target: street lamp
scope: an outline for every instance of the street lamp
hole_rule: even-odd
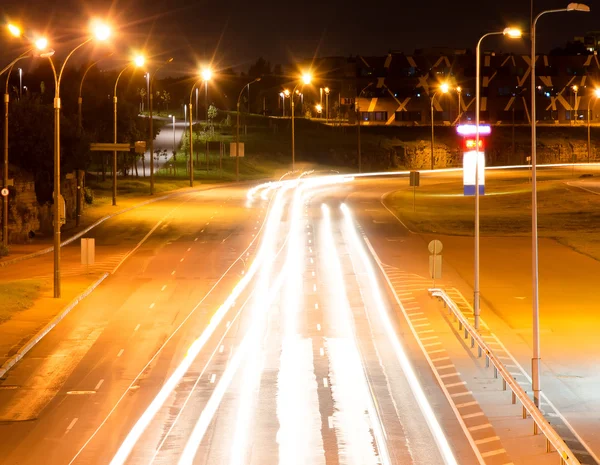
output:
[[[571,88],[574,94],[574,101],[572,115],[576,116],[575,117],[575,120],[577,120],[577,100],[578,86],[576,85],[571,86]]]
[[[442,83],[439,87],[433,94],[431,98],[431,170],[434,170],[434,103],[436,95],[440,92],[444,94],[450,91],[448,83]]]
[[[282,117],[285,117],[285,98],[289,98],[290,97],[290,93],[289,89],[284,89],[284,91],[279,95],[282,97],[283,109]]]
[[[362,89],[358,95],[356,101],[357,135],[357,145],[358,165],[358,169],[360,174],[362,171],[361,148],[361,135],[360,131],[361,123],[362,117],[361,119],[359,101],[362,95],[366,89],[370,87],[374,83],[370,83]]]
[[[201,73],[202,79],[204,81],[205,89],[205,96],[206,118],[206,131],[208,131],[209,110],[208,101],[208,84],[211,79],[213,74],[211,68],[204,68]],[[208,174],[209,168],[209,140],[207,136],[206,141],[206,168]]]
[[[321,104],[317,104],[315,107],[316,110],[320,117],[322,114],[322,112],[323,108]]]
[[[153,109],[153,83],[157,73],[165,66],[173,61],[173,58],[171,57],[162,64],[150,75],[150,72],[147,73],[148,86],[149,106],[149,139],[150,171],[150,195],[154,195],[154,145],[153,122],[153,117],[152,113]]]
[[[456,124],[458,125],[460,124],[461,116],[461,99],[462,89],[459,85],[456,89],[457,93],[457,98],[458,102],[457,107],[457,117]]]
[[[307,85],[311,83],[312,79],[312,75],[306,72],[302,74],[301,79],[295,86],[291,94],[290,100],[291,102],[291,118],[292,140],[292,172],[296,171],[295,170],[295,109],[294,96],[298,91],[298,86],[302,84],[303,85]]]
[[[330,89],[329,87],[325,87],[324,90],[326,98],[326,107],[325,105],[326,111],[326,122],[328,122],[329,116],[329,99]]]
[[[176,148],[176,144],[175,125],[176,119],[175,115],[168,115],[171,119],[172,117],[173,136],[173,154],[175,154]]]
[[[21,100],[22,96],[22,89],[23,87],[22,82],[23,72],[22,68],[18,68],[19,74],[19,100]]]
[[[475,239],[474,268],[474,328],[479,331],[480,323],[480,220],[479,162],[480,138],[480,90],[481,52],[480,52],[482,41],[487,37],[494,35],[501,35],[513,39],[521,38],[522,34],[521,30],[514,28],[506,28],[500,32],[493,32],[484,34],[479,40],[476,47],[476,94],[475,98],[476,106],[475,110],[476,122],[476,134],[475,149],[476,153],[475,162],[475,212],[474,231]]]
[[[588,163],[590,163],[591,155],[591,110],[590,106],[592,101],[596,102],[599,97],[600,99],[600,88],[594,89],[594,95],[590,97],[588,102],[587,113],[587,139]]]
[[[82,90],[84,81],[88,73],[91,69],[94,66],[100,61],[105,59],[113,55],[113,51],[105,56],[91,63],[86,69],[83,75],[80,83],[78,101],[78,129],[81,130],[82,128]]]
[[[237,102],[237,113],[236,136],[236,181],[239,181],[239,155],[240,133],[240,102],[243,91],[247,86],[249,95],[249,89],[250,85],[261,80],[261,76],[252,81],[247,83],[242,89],[239,94]]]
[[[114,143],[117,144],[117,87],[120,79],[123,73],[132,66],[139,68],[143,66],[145,62],[145,57],[138,55],[126,66],[122,70],[118,75],[115,83],[113,97],[114,126]],[[113,170],[112,201],[112,205],[116,207],[117,185],[117,152],[115,148],[113,152]]]
[[[93,35],[71,50],[65,59],[58,73],[50,56],[48,57],[53,73],[55,87],[54,110],[54,191],[53,195],[54,233],[54,298],[61,298],[60,275],[60,237],[61,233],[60,229],[61,223],[59,203],[61,199],[60,192],[60,110],[61,106],[60,91],[60,86],[62,77],[66,64],[75,51],[95,39],[101,41],[107,40],[110,35],[110,29],[104,23],[96,23],[92,25]]]
[[[23,59],[30,57],[32,52],[36,49],[40,52],[46,49],[47,41],[39,39],[34,42],[34,46],[30,48],[15,59],[0,72],[1,75],[7,72],[6,85],[4,97],[4,147],[3,170],[3,188],[8,187],[8,162],[9,158],[8,143],[9,103],[9,99],[8,86],[12,69],[17,62]],[[3,227],[2,242],[3,246],[8,247],[8,196],[3,196],[3,206],[2,223]],[[10,24],[7,27],[12,36],[21,37],[21,29],[14,25]],[[54,52],[49,52],[41,55],[48,56]],[[38,48],[38,44],[44,47]]]
[[[566,8],[541,11],[532,22],[531,33],[531,129],[532,132],[531,143],[532,183],[532,284],[533,296],[532,300],[533,328],[532,381],[532,385],[535,405],[539,407],[540,403],[540,353],[539,330],[539,288],[538,281],[539,275],[538,258],[537,201],[536,158],[536,107],[535,102],[536,96],[535,65],[536,53],[535,32],[536,24],[540,17],[546,14],[573,11],[590,12],[589,6],[579,3],[569,3]]]

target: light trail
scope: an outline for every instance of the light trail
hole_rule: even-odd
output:
[[[329,297],[332,301],[329,307],[333,314],[331,319],[334,324],[331,328],[340,334],[325,340],[330,363],[331,386],[335,409],[333,416],[333,423],[337,433],[340,463],[350,465],[391,464],[384,433],[368,384],[368,379],[356,343],[352,311],[348,300],[343,271],[334,239],[329,206],[322,204],[323,221],[321,227],[323,261],[327,269],[327,281],[330,285]],[[369,422],[363,413],[368,412]]]
[[[393,328],[388,312],[377,277],[364,245],[360,239],[350,209],[343,203],[340,207],[344,215],[345,232],[349,237],[352,245],[351,250],[359,255],[360,261],[367,272],[369,284],[369,289],[376,304],[377,313],[382,322],[382,325],[391,344],[405,376],[418,403],[422,413],[425,418],[443,459],[447,465],[458,465],[445,435],[421,386],[414,370]]]
[[[237,284],[226,300],[215,313],[199,338],[192,343],[184,359],[161,388],[159,392],[130,431],[111,461],[111,465],[120,465],[124,464],[135,445],[154,417],[181,380],[195,359],[240,295],[246,288],[260,267],[265,258],[265,254],[263,245],[275,241],[284,204],[283,200],[286,189],[280,189],[272,210],[267,221],[267,225],[260,248],[248,271]]]

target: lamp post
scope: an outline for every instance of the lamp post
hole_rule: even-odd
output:
[[[573,85],[571,88],[574,94],[574,102],[573,106],[572,117],[571,119],[573,120],[573,115],[575,116],[575,120],[577,120],[577,99],[578,87],[577,85]]]
[[[301,81],[296,84],[293,90],[290,95],[291,107],[291,118],[292,140],[292,172],[296,171],[295,170],[295,110],[294,97],[297,92],[297,89],[300,84],[306,85],[310,84],[312,80],[312,76],[308,73],[304,73],[302,76]]]
[[[110,35],[110,29],[104,24],[99,23],[94,26],[94,35],[83,42],[71,50],[63,62],[58,74],[51,57],[48,57],[53,73],[55,87],[54,110],[54,180],[53,207],[54,221],[53,220],[54,231],[54,298],[61,298],[60,273],[60,248],[61,222],[60,213],[61,209],[59,204],[61,200],[60,191],[60,110],[61,106],[60,91],[60,86],[62,77],[66,64],[74,52],[94,39],[102,41],[106,40]]]
[[[457,93],[457,117],[456,124],[459,125],[460,123],[462,113],[461,112],[461,99],[462,89],[459,85],[456,89]]]
[[[590,97],[588,102],[587,113],[587,145],[588,159],[588,163],[590,163],[591,155],[591,110],[592,112],[591,104],[593,100],[594,104],[599,97],[600,99],[600,88],[594,89],[594,95]]]
[[[2,187],[8,188],[8,177],[9,173],[8,168],[9,155],[8,146],[8,137],[9,99],[8,86],[10,75],[15,64],[22,59],[28,58],[34,49],[43,50],[47,47],[47,40],[42,38],[37,40],[32,48],[21,54],[0,72],[0,76],[7,71],[6,86],[4,97],[4,141],[3,174],[3,182]],[[3,196],[2,219],[3,230],[2,233],[2,243],[4,247],[8,247],[8,196]],[[9,32],[15,37],[21,37],[22,33],[21,29],[15,25],[9,24],[8,27]]]
[[[22,68],[18,68],[19,74],[19,100],[21,99],[22,95],[22,87],[23,89],[22,80],[23,72]]]
[[[204,68],[201,73],[203,82],[204,80],[205,90],[205,96],[206,118],[206,130],[208,131],[209,110],[208,101],[208,84],[212,76],[212,71],[210,68]],[[208,174],[209,168],[209,141],[207,136],[206,143],[206,168]]]
[[[176,147],[176,143],[175,126],[176,119],[175,115],[168,115],[171,119],[172,117],[173,137],[173,154],[175,154]]]
[[[439,86],[439,87],[433,94],[431,98],[431,139],[431,170],[434,170],[434,104],[435,98],[438,92],[446,93],[450,90],[448,84],[444,83]]]
[[[285,117],[285,99],[290,97],[290,93],[289,89],[284,89],[284,90],[280,95],[282,98],[283,107],[283,111],[282,116]]]
[[[531,127],[532,134],[531,141],[532,187],[532,286],[533,342],[532,367],[532,385],[535,405],[539,407],[540,403],[540,352],[539,329],[539,291],[538,280],[539,276],[538,257],[537,202],[536,157],[536,107],[535,103],[536,95],[535,67],[536,57],[536,43],[535,30],[537,22],[541,16],[546,14],[573,11],[589,12],[590,8],[587,5],[578,3],[569,3],[566,8],[549,10],[543,11],[536,16],[532,22],[531,31]]]
[[[85,71],[80,82],[79,90],[78,103],[78,129],[81,130],[82,128],[82,92],[83,84],[88,73],[91,69],[93,67],[99,62],[113,55],[112,52],[100,59],[95,61],[88,66]]]
[[[239,155],[240,133],[240,102],[243,91],[247,86],[249,90],[250,85],[261,80],[261,76],[252,81],[247,83],[242,89],[239,94],[237,102],[237,113],[236,136],[236,181],[239,181]]]
[[[323,108],[321,104],[317,104],[315,107],[315,109],[320,118],[322,118],[322,116]]]
[[[362,89],[358,95],[356,102],[356,107],[357,129],[357,145],[358,165],[358,169],[360,174],[362,171],[361,148],[361,131],[360,133],[361,121],[362,119],[360,113],[360,108],[359,101],[364,91],[374,83],[370,83]]]
[[[203,80],[200,77],[193,85],[190,91],[189,106],[190,121],[189,132],[189,156],[190,158],[189,165],[190,187],[193,187],[194,177],[193,152],[193,131],[192,112],[193,114],[192,100],[195,88],[196,92],[196,105],[198,98],[198,89],[196,86]],[[196,107],[196,119],[197,117],[197,105]]]
[[[487,37],[494,35],[503,35],[507,37],[516,39],[522,37],[522,32],[515,28],[505,28],[503,31],[484,34],[479,40],[476,49],[476,93],[475,100],[476,106],[475,110],[476,118],[476,137],[475,148],[476,152],[475,163],[475,218],[474,233],[475,237],[474,270],[474,328],[479,331],[480,323],[480,202],[479,179],[480,122],[480,93],[481,43]]]
[[[117,76],[114,87],[113,99],[114,129],[114,143],[117,144],[117,87],[120,79],[123,73],[132,66],[141,67],[144,65],[145,60],[143,56],[137,55],[133,61],[123,68],[121,72]],[[117,151],[113,150],[113,164],[112,175],[113,179],[112,188],[112,205],[117,206],[116,196],[117,198]]]
[[[326,111],[325,110],[326,116],[326,122],[328,122],[329,116],[329,99],[330,89],[329,87],[325,87],[324,90],[326,98],[326,103],[325,107]]]
[[[158,71],[168,64],[172,62],[174,58],[169,58],[150,75],[148,72],[147,80],[149,80],[148,86],[149,104],[149,141],[150,149],[149,147],[150,163],[150,195],[154,195],[154,145],[153,122],[153,118],[152,114],[153,108],[153,89],[152,89],[154,80]]]

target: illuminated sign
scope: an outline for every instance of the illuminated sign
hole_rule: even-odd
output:
[[[475,195],[476,175],[476,166],[477,164],[479,191],[480,195],[484,195],[485,191],[485,156],[483,152],[469,151],[464,153],[463,158],[463,177],[464,195],[470,196]]]
[[[477,132],[477,126],[473,124],[466,124],[462,125],[457,125],[457,134],[464,136],[475,136]],[[484,136],[491,134],[491,125],[479,125],[479,134]]]
[[[466,138],[464,140],[464,151],[471,151],[476,150],[476,139]],[[484,141],[483,139],[479,139],[479,151],[484,151]]]

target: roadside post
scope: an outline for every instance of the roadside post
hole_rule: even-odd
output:
[[[435,287],[435,279],[441,279],[442,273],[442,258],[441,254],[443,247],[441,241],[437,240],[433,240],[428,244],[429,256],[429,274],[433,281],[433,287]]]
[[[416,189],[420,184],[420,172],[418,171],[412,171],[411,170],[409,180],[410,178],[409,185],[413,187],[413,213],[416,212]]]

